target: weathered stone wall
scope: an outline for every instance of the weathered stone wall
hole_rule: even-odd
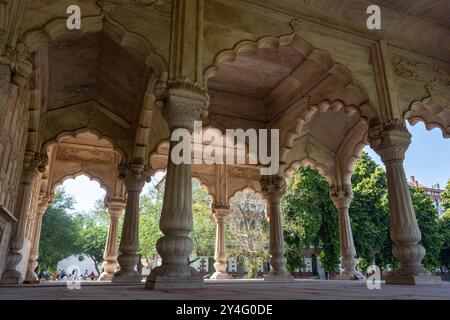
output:
[[[29,94],[28,90],[9,83],[10,75],[9,68],[1,68],[0,71],[1,84],[0,89],[0,205],[10,212],[13,215],[15,215],[16,200],[20,185],[20,181],[23,165],[23,158],[26,144],[28,125],[28,114]],[[3,257],[7,254],[8,243],[10,238],[11,223],[10,222],[3,225],[3,235],[0,240],[0,276],[3,271],[5,260]]]

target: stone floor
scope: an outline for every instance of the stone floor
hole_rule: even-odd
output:
[[[256,280],[221,280],[211,281],[206,280],[204,289],[196,290],[178,290],[157,291],[145,290],[143,285],[119,285],[101,282],[90,282],[82,283],[80,289],[68,289],[65,283],[45,283],[41,285],[0,286],[0,300],[18,299],[23,300],[62,300],[83,299],[94,300],[98,299],[139,300],[203,300],[207,299],[218,300],[241,300],[250,299],[267,300],[290,299],[412,299],[450,299],[450,283],[446,282],[436,285],[407,286],[399,285],[387,285],[382,282],[380,290],[371,290],[367,289],[365,281],[299,280],[290,283],[274,282],[267,282]]]

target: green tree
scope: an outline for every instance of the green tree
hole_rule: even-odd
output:
[[[76,217],[70,213],[74,205],[74,199],[65,193],[64,189],[61,188],[56,191],[55,200],[47,209],[43,217],[39,254],[39,269],[54,272],[56,269],[58,261],[74,254],[80,254],[82,250],[79,245],[79,240],[80,232]]]
[[[102,201],[103,200],[98,200],[95,208],[91,212],[80,214],[79,213],[76,219],[80,232],[78,240],[78,246],[81,250],[82,253],[91,258],[94,262],[94,264],[97,274],[100,275],[101,270],[99,270],[98,265],[102,263],[109,225],[109,215]]]
[[[447,210],[443,217],[441,218],[439,222],[440,226],[440,233],[442,237],[442,241],[443,241],[441,250],[439,254],[439,258],[440,266],[444,266],[447,270],[450,269],[450,211]]]
[[[194,247],[193,252],[194,259],[189,262],[192,263],[197,260],[202,256],[209,257],[214,256],[215,246],[215,227],[216,225],[211,210],[210,198],[204,188],[197,182],[193,181],[192,187],[193,191],[193,209],[192,207],[194,225],[190,236],[192,237]]]
[[[146,262],[149,268],[153,268],[153,261],[158,255],[156,248],[156,242],[163,235],[159,227],[159,223],[162,206],[162,192],[157,188],[152,186],[149,190],[148,194],[141,196],[140,203],[141,204],[139,222],[139,244],[140,242],[139,253]]]
[[[385,172],[380,166],[375,163],[366,152],[362,152],[359,159],[355,162],[354,171],[352,178],[352,186],[354,197],[349,212],[357,257],[359,261],[359,266],[363,271],[374,262],[384,269],[387,265],[395,263],[392,254],[392,243],[389,236],[389,212],[387,198],[387,180]]]
[[[446,186],[445,190],[441,194],[442,199],[442,203],[441,204],[444,209],[446,209],[445,214],[448,216],[450,216],[450,179],[449,179]]]
[[[316,170],[309,168],[300,168],[293,176],[289,182],[286,195],[283,199],[284,237],[286,242],[287,264],[288,270],[292,271],[296,268],[302,267],[302,260],[300,256],[302,249],[308,248],[312,245],[317,248],[321,248],[320,258],[324,269],[326,273],[338,271],[339,262],[338,221],[337,211],[328,194],[329,187],[327,182]]]
[[[412,200],[419,228],[421,230],[422,238],[420,242],[426,250],[426,254],[422,262],[425,268],[433,272],[440,266],[439,258],[442,247],[444,241],[443,236],[441,233],[441,228],[439,221],[437,209],[434,207],[433,202],[423,190],[419,188],[410,188]]]

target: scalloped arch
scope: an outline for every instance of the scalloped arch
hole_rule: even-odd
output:
[[[223,62],[231,62],[235,60],[240,53],[248,53],[252,54],[256,53],[258,49],[265,48],[269,48],[276,49],[283,45],[288,45],[290,44],[305,56],[308,56],[314,49],[311,45],[296,34],[279,36],[281,37],[269,36],[263,37],[256,41],[248,40],[243,40],[237,43],[233,48],[224,50],[218,53],[215,57],[212,65],[206,68],[204,72],[204,79],[203,79],[205,87],[207,87],[207,81],[212,77],[216,76],[218,72],[218,65]]]
[[[102,179],[89,172],[89,170],[81,170],[81,171],[71,174],[66,175],[59,180],[53,183],[51,187],[51,192],[54,192],[57,187],[63,185],[64,182],[71,179],[75,179],[81,176],[85,176],[89,178],[91,180],[89,181],[97,182],[102,189],[106,192],[105,198],[107,198],[111,191],[107,186],[107,185],[103,183]]]
[[[67,18],[57,18],[50,21],[41,28],[34,29],[24,32],[21,37],[21,41],[28,47],[31,52],[35,51],[41,47],[46,45],[50,42],[58,37],[71,32],[66,25]],[[82,17],[82,29],[80,30],[81,34],[93,32],[98,32],[102,30],[104,26],[104,15],[103,14],[96,16]]]
[[[356,113],[360,118],[364,118],[361,113],[359,109],[355,106],[351,105],[347,106],[342,100],[336,100],[331,102],[327,100],[325,100],[316,105],[308,106],[302,114],[295,120],[293,125],[284,135],[281,147],[280,154],[280,161],[286,160],[287,155],[289,151],[293,146],[294,141],[298,136],[301,132],[302,129],[305,124],[311,121],[318,115],[321,113],[324,113],[328,111],[337,112],[343,111],[348,116],[352,116]]]
[[[445,107],[441,102],[437,100],[432,97],[427,97],[421,100],[412,102],[409,109],[404,113],[404,119],[408,121],[411,125],[415,125],[420,121],[424,123],[427,130],[429,131],[435,128],[439,128],[441,130],[443,138],[450,138],[450,107]]]
[[[302,167],[310,167],[316,169],[328,182],[330,186],[336,184],[334,174],[330,172],[328,168],[323,164],[313,159],[309,158],[304,158],[304,159],[293,161],[287,168],[284,172],[284,176],[286,180],[290,180],[295,172]]]
[[[263,202],[266,206],[267,208],[268,202],[267,200],[262,193],[256,190],[250,186],[246,186],[236,190],[229,196],[228,197],[227,201],[230,202],[230,200],[240,192],[249,192],[253,194]]]
[[[255,41],[249,40],[243,40],[239,42],[232,48],[221,51],[215,56],[212,64],[204,70],[203,84],[206,88],[209,79],[217,75],[219,70],[219,64],[225,62],[231,62],[235,60],[239,54],[245,53],[248,54],[256,54],[258,49],[269,48],[276,50],[281,46],[288,45],[292,46],[306,58],[326,66],[332,73],[348,85],[352,83],[356,94],[358,94],[361,101],[368,101],[368,95],[363,88],[363,85],[355,79],[350,69],[344,65],[334,62],[330,54],[323,50],[314,47],[295,32],[290,34],[277,37],[275,36],[265,36]],[[376,114],[378,114],[375,109]]]
[[[85,128],[80,128],[76,130],[70,131],[65,131],[58,133],[55,137],[48,140],[42,144],[41,153],[46,154],[50,147],[59,143],[63,138],[68,137],[76,138],[80,135],[84,133],[90,133],[96,136],[99,140],[103,140],[108,142],[112,145],[114,152],[115,150],[119,154],[121,158],[121,162],[126,162],[127,158],[126,157],[126,153],[115,143],[114,139],[108,136],[104,135],[99,131],[95,129],[88,127],[83,127]]]
[[[211,201],[211,206],[215,201],[215,196],[211,191],[212,188],[206,183],[205,184],[203,180],[201,177],[194,174],[192,176],[192,180],[198,183],[207,193]]]

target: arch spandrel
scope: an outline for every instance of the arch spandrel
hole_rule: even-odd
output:
[[[449,137],[450,133],[450,63],[430,58],[421,56],[402,50],[395,50],[391,57],[397,85],[398,97],[402,116],[413,125],[420,121],[424,122],[427,129],[440,128],[444,137]]]

